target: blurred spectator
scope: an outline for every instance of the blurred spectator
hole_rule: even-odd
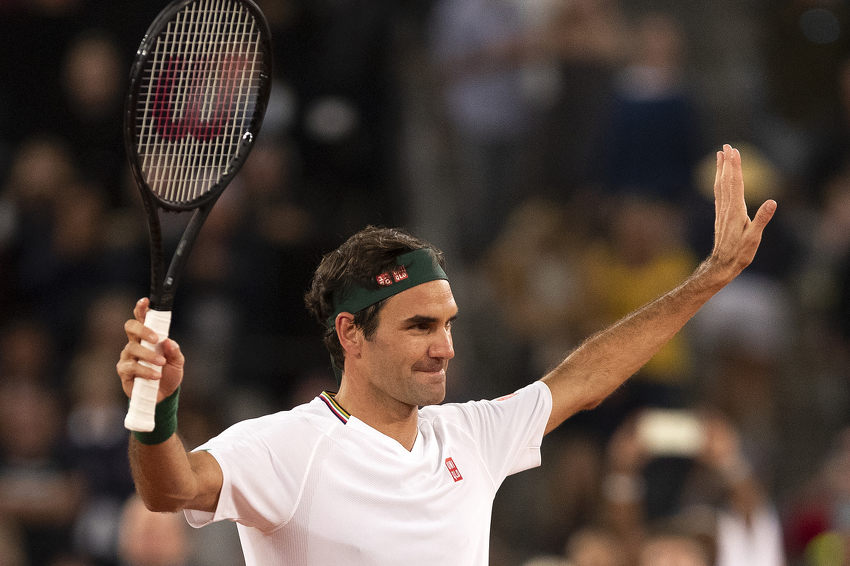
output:
[[[605,466],[603,449],[598,439],[590,435],[568,430],[550,433],[542,447],[544,466],[524,474],[517,480],[510,480],[504,483],[495,504],[492,528],[495,537],[515,550],[530,555],[546,554],[563,556],[564,550],[573,542],[582,547],[585,541],[577,542],[579,532],[597,533],[594,527],[600,524],[603,509],[602,488]],[[604,537],[587,537],[587,547],[595,547],[593,543]]]
[[[3,111],[4,117],[0,124],[5,127],[0,132],[0,139],[8,142],[14,147],[30,135],[56,131],[54,127],[61,115],[61,105],[57,103],[57,93],[62,92],[62,65],[71,37],[78,32],[79,18],[87,2],[80,0],[29,0],[24,2],[17,2],[0,17],[0,74],[8,79],[0,83],[0,107]]]
[[[791,500],[785,519],[786,541],[790,558],[808,566],[844,565],[850,557],[850,429],[845,428],[833,437],[833,446],[815,472],[801,487]]]
[[[654,413],[642,412],[627,420],[615,433],[608,447],[608,474],[604,481],[607,521],[625,546],[627,555],[640,556],[640,565],[667,564],[660,557],[684,551],[682,535],[686,535],[694,557],[703,556],[699,564],[716,565],[748,565],[783,566],[785,562],[779,517],[762,481],[755,473],[742,448],[738,433],[732,424],[718,413],[709,412],[685,416],[674,412],[672,420],[650,419]],[[651,469],[655,462],[679,460],[688,465],[682,468],[686,473],[678,482],[674,476],[652,478]],[[663,485],[667,492],[667,509],[654,517],[650,516],[647,506]],[[663,544],[652,534],[661,527]],[[670,537],[670,528],[678,533],[675,545]],[[676,484],[669,490],[669,482]]]
[[[687,203],[694,198],[694,170],[704,151],[702,120],[696,99],[684,73],[684,63],[687,53],[687,39],[681,22],[671,14],[657,12],[641,15],[634,25],[630,50],[632,58],[618,76],[611,105],[605,117],[603,147],[603,179],[607,192],[638,194],[651,199],[662,199],[677,203]]]
[[[494,289],[495,301],[506,324],[512,333],[511,338],[528,351],[528,366],[526,374],[517,377],[517,383],[506,385],[506,389],[524,383],[527,375],[538,375],[547,371],[561,359],[564,347],[583,338],[584,321],[588,314],[589,291],[580,271],[581,257],[587,244],[587,217],[579,217],[571,207],[562,206],[553,201],[537,198],[530,198],[518,205],[511,213],[503,230],[486,253],[481,264]]]
[[[0,566],[28,566],[28,561],[25,548],[19,528],[14,522],[8,519],[3,519],[0,523]]]
[[[821,129],[817,129],[817,140],[812,143],[813,147],[802,179],[805,183],[806,194],[801,199],[802,205],[815,206],[824,206],[829,198],[829,189],[835,180],[845,175],[850,161],[850,110],[850,58],[846,58],[841,64],[833,78],[837,86],[837,107],[835,119]]]
[[[303,294],[309,283],[310,268],[322,252],[322,231],[316,210],[303,202],[300,172],[295,164],[292,145],[274,138],[267,138],[257,146],[237,179],[221,197],[206,222],[188,262],[179,300],[180,315],[175,318],[174,334],[186,351],[200,351],[204,366],[198,370],[204,377],[194,383],[199,395],[219,395],[222,387],[243,401],[231,404],[232,410],[245,416],[268,410],[279,410],[297,388],[299,379],[320,367],[325,368],[330,364],[321,347],[318,330],[303,306]],[[237,415],[225,415],[226,420],[235,419]]]
[[[181,514],[150,512],[137,495],[131,495],[124,504],[120,516],[118,544],[119,566],[237,566],[244,564],[234,523],[227,523],[217,526],[205,535],[203,530],[191,529]]]
[[[457,233],[454,237],[461,245],[460,249],[465,261],[474,260],[500,231],[508,211],[518,201],[520,183],[525,165],[525,145],[532,126],[532,109],[523,88],[523,69],[529,54],[524,19],[519,7],[508,0],[440,0],[433,5],[430,23],[430,55],[436,68],[444,118],[449,129],[462,190],[449,208],[457,214]]]
[[[20,526],[29,563],[33,566],[48,566],[53,557],[70,551],[72,547],[71,535],[74,518],[84,500],[84,484],[62,453],[62,408],[58,396],[39,383],[7,378],[0,381],[0,516]]]
[[[30,317],[16,317],[0,328],[0,381],[16,381],[59,390],[61,384],[53,337],[47,324]]]
[[[74,468],[82,474],[87,486],[87,498],[76,519],[74,537],[75,548],[105,566],[114,564],[116,557],[117,526],[121,506],[128,496],[135,491],[127,460],[128,436],[122,424],[127,408],[126,400],[114,383],[115,348],[121,348],[125,336],[120,318],[124,318],[128,304],[132,304],[135,296],[120,289],[101,294],[91,305],[86,315],[84,336],[72,362],[66,379],[68,392],[67,441],[65,449]]]
[[[596,191],[601,180],[601,153],[604,118],[612,97],[615,75],[628,59],[628,23],[618,0],[554,0],[543,4],[549,6],[548,16],[537,32],[539,57],[554,64],[557,76],[553,104],[545,109],[533,141],[541,147],[531,158],[531,177],[541,185],[535,189],[552,199],[568,199],[576,192]]]
[[[136,496],[132,496],[127,501],[121,514],[118,550],[121,566],[190,566],[189,559],[191,552],[190,528],[180,514],[166,513],[157,513],[147,510],[141,500]]]
[[[64,60],[62,77],[64,89],[63,115],[55,126],[57,134],[68,137],[83,175],[106,190],[109,196],[107,204],[111,207],[121,204],[121,183],[126,157],[123,140],[122,115],[126,73],[117,43],[103,32],[93,30],[79,35],[68,47]]]
[[[846,3],[827,0],[783,0],[764,8],[762,23],[764,30],[762,34],[764,60],[762,69],[766,80],[763,106],[755,129],[762,131],[759,139],[789,174],[804,175],[807,164],[820,158],[816,142],[826,130],[832,129],[841,114],[840,82],[836,80],[850,48],[850,42],[847,27],[850,23],[850,14]]]
[[[671,203],[633,195],[614,199],[605,237],[587,246],[579,267],[583,285],[587,290],[583,335],[613,323],[635,309],[671,289],[690,274],[697,264],[696,257],[684,238],[683,216],[680,209]],[[691,392],[692,354],[686,331],[682,331],[670,341],[623,387],[594,412],[576,416],[595,420],[606,437],[626,414],[641,406],[676,407],[686,402]]]
[[[715,563],[711,559],[712,554],[697,538],[687,533],[681,533],[673,531],[662,531],[652,535],[645,543],[640,550],[640,555],[637,566],[711,566]]]
[[[398,86],[395,79],[393,19],[398,9],[397,3],[385,0],[355,0],[344,2],[329,0],[288,0],[284,2],[269,2],[277,71],[275,96],[280,96],[284,113],[291,114],[282,121],[285,130],[274,134],[291,136],[300,161],[305,189],[312,200],[322,205],[325,226],[332,230],[356,230],[368,223],[392,224],[402,222],[403,200],[398,189],[396,140],[399,121]]]
[[[57,138],[45,135],[32,135],[16,147],[15,155],[4,183],[3,192],[15,208],[16,214],[27,215],[44,214],[53,203],[62,186],[77,179],[78,175],[75,169],[71,150],[68,144]]]
[[[621,543],[617,537],[606,529],[594,527],[586,527],[573,533],[566,546],[565,554],[570,566],[626,566],[629,562],[624,554]]]
[[[812,320],[824,322],[823,328],[828,334],[821,339],[825,345],[830,339],[839,341],[841,350],[845,352],[850,341],[850,317],[848,309],[850,302],[850,213],[850,126],[850,58],[843,65],[837,79],[841,86],[841,120],[835,123],[827,142],[820,153],[821,160],[814,178],[818,204],[817,213],[810,216],[806,225],[808,231],[804,234],[805,254],[797,281],[801,295],[802,305]],[[834,352],[830,355],[840,355],[844,352]]]
[[[54,334],[59,359],[69,359],[81,330],[79,322],[85,309],[101,287],[126,282],[133,284],[146,279],[146,268],[140,265],[136,249],[123,247],[122,238],[112,238],[111,216],[105,194],[95,185],[82,178],[75,165],[70,146],[59,138],[35,136],[22,145],[16,154],[8,180],[2,191],[13,207],[16,228],[11,240],[9,254],[10,285],[15,307],[48,321]]]

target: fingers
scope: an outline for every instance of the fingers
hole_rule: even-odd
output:
[[[161,353],[142,345],[142,341],[155,345],[159,340],[157,332],[143,325],[149,308],[150,303],[148,298],[142,298],[135,305],[133,311],[134,318],[126,321],[124,327],[128,342],[122,351],[116,369],[122,381],[123,387],[128,396],[132,393],[133,382],[136,377],[147,379],[161,379],[164,368],[168,365],[174,366],[177,370],[182,370],[184,359],[178,345],[172,340],[168,339],[164,340]]]
[[[731,190],[730,193],[732,203],[739,202],[744,203],[744,184],[740,151],[725,143],[723,150],[724,166],[724,180]]]
[[[743,173],[740,152],[728,144],[724,144],[722,151],[717,152],[717,165],[714,189],[716,207],[718,211],[726,210],[730,207],[745,206]]]
[[[134,318],[126,322],[124,327],[129,341],[136,341],[145,340],[152,344],[158,342],[158,335],[151,329],[144,326],[146,315],[149,309],[150,301],[147,297],[137,300],[133,312]]]
[[[139,364],[140,367],[144,367],[146,371],[137,372],[130,377],[154,377],[158,378],[162,367],[167,364],[179,368],[183,367],[185,360],[182,352],[178,344],[173,339],[166,339],[163,343],[162,354],[157,353],[155,350],[142,346],[140,342],[134,341],[129,342],[124,348],[121,353],[119,364],[137,364],[140,362],[145,362],[156,367],[152,368]],[[147,375],[151,372],[155,374]]]
[[[136,377],[152,380],[161,378],[162,367],[166,362],[166,358],[149,349],[142,346],[137,342],[129,342],[122,351],[116,369],[122,383],[122,387],[129,398],[132,394],[133,384]],[[145,366],[142,361],[147,362]]]
[[[135,319],[143,323],[145,319],[145,315],[149,309],[150,303],[149,299],[146,297],[138,300],[135,306],[133,311]]]
[[[178,343],[171,339],[168,339],[163,342],[163,354],[167,364],[171,366],[175,366],[177,368],[182,369],[185,359]]]
[[[167,339],[163,342],[162,355],[136,341],[129,342],[122,351],[116,369],[122,382],[122,386],[128,397],[132,394],[134,379],[138,377],[150,380],[164,379],[170,389],[166,390],[160,387],[162,397],[167,396],[179,384],[185,360],[178,344],[173,339]],[[135,323],[138,321],[129,321]]]
[[[124,328],[128,338],[132,342],[140,342],[141,340],[145,340],[150,343],[153,344],[157,343],[159,339],[158,335],[151,329],[145,326],[142,321],[132,319],[125,322]]]
[[[746,206],[741,155],[739,151],[728,144],[724,144],[722,151],[717,152],[717,170],[715,180],[715,197],[718,204],[729,204],[733,205],[742,204]],[[759,231],[768,223],[776,209],[776,202],[768,199],[760,208],[753,221]]]
[[[730,270],[729,275],[735,276],[752,261],[761,240],[763,230],[771,219],[776,209],[776,201],[767,200],[759,209],[754,218],[750,220],[745,196],[744,181],[740,151],[725,143],[722,151],[717,153],[717,170],[715,178],[715,246],[712,254],[717,261],[717,265],[725,266]]]
[[[121,353],[117,367],[119,375],[121,375],[122,380],[127,379],[131,380],[136,377],[142,377],[148,379],[157,379],[160,377],[161,369],[168,361],[164,355],[159,354],[155,351],[145,347],[137,342],[129,342],[124,348]],[[144,365],[139,362],[146,362],[150,365]]]

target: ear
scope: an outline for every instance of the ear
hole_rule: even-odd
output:
[[[359,357],[363,335],[355,325],[353,321],[354,315],[350,313],[344,312],[338,315],[335,321],[335,328],[341,344],[346,353],[346,356]]]

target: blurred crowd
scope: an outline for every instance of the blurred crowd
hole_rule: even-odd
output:
[[[677,284],[712,250],[714,152],[728,142],[741,150],[749,205],[774,197],[780,205],[752,267],[714,298],[643,370],[596,409],[577,415],[544,441],[543,467],[508,478],[494,505],[491,565],[850,566],[850,12],[847,3],[834,0],[709,1],[615,0],[259,0],[274,33],[275,73],[271,103],[257,147],[204,226],[178,293],[171,333],[189,358],[179,416],[182,437],[191,448],[237,420],[294,406],[335,385],[317,323],[306,316],[302,296],[321,256],[366,224],[406,227],[444,250],[462,317],[456,325],[448,401],[496,397],[538,378],[585,338]],[[0,430],[0,566],[223,566],[243,563],[233,524],[190,530],[180,516],[150,513],[136,500],[126,458],[125,399],[115,372],[125,321],[149,284],[147,228],[123,148],[122,105],[131,61],[147,27],[165,3],[118,0],[0,0]],[[164,216],[165,239],[173,244],[183,231],[182,214]],[[655,436],[647,432],[650,421],[669,425]]]

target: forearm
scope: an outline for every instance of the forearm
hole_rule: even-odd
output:
[[[216,506],[221,483],[221,472],[214,459],[207,453],[187,453],[177,434],[173,434],[168,440],[159,444],[149,445],[143,444],[131,435],[129,453],[131,467],[137,491],[148,508],[154,511],[176,511],[186,508],[213,511]]]
[[[567,418],[579,411],[595,407],[645,364],[657,351],[675,335],[706,301],[719,291],[732,277],[706,261],[681,285],[622,319],[607,329],[587,339],[556,368],[543,378],[556,400],[547,428],[548,433]]]

